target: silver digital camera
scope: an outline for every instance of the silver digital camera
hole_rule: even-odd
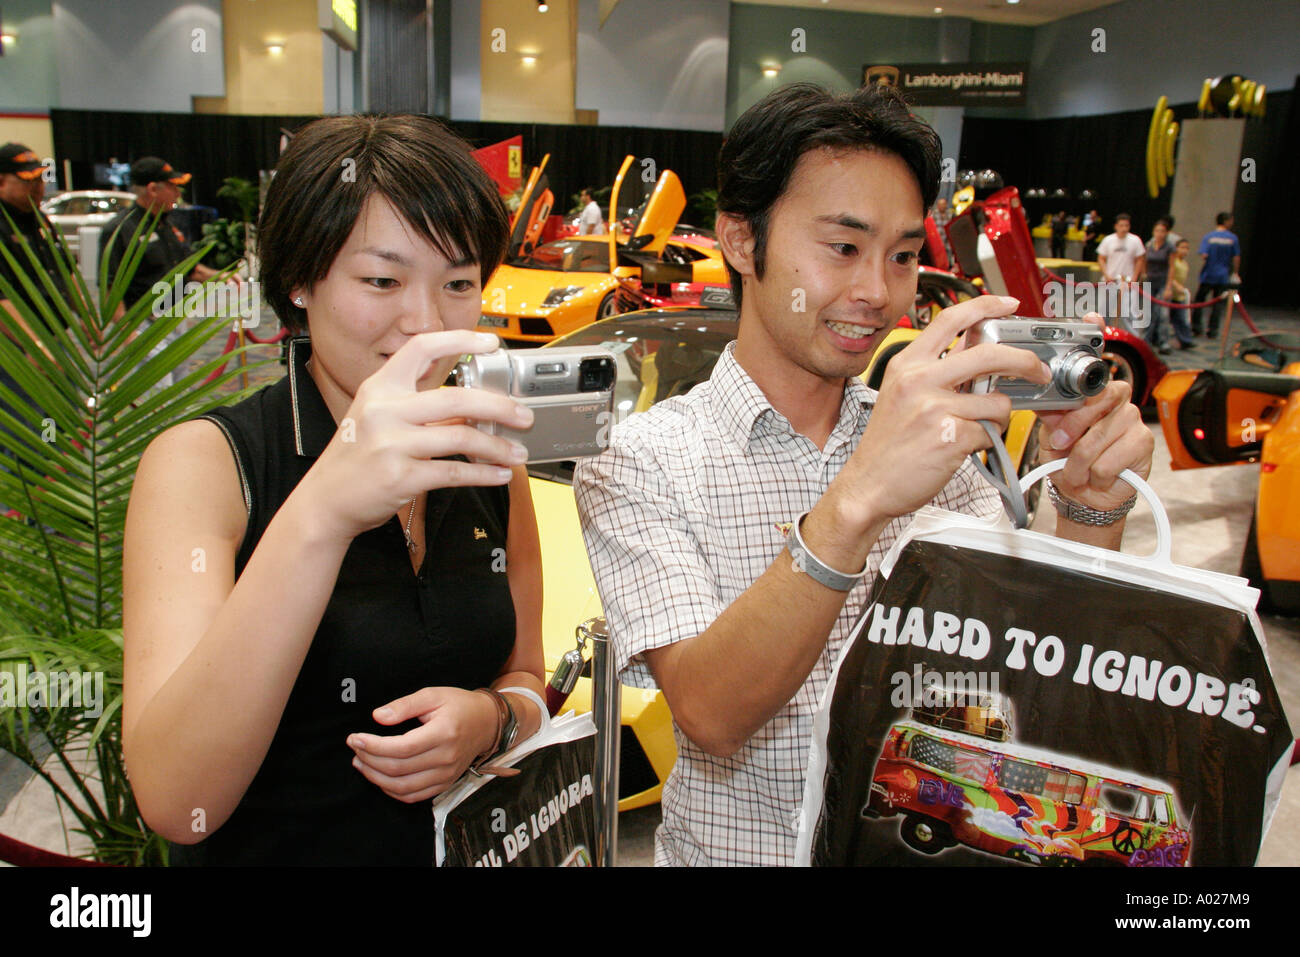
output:
[[[1101,357],[1104,340],[1102,329],[1090,323],[1072,323],[1012,316],[998,319],[985,319],[964,332],[969,347],[989,342],[1010,345],[1032,351],[1052,370],[1052,378],[1047,384],[1040,384],[1016,377],[990,375],[971,380],[966,390],[976,395],[998,391],[1011,397],[1013,409],[1066,410],[1082,407],[1087,398],[1103,391],[1109,380],[1109,368]]]
[[[572,346],[531,350],[497,350],[488,354],[472,355],[455,367],[455,381],[458,386],[485,389],[504,394],[531,408],[535,417],[533,426],[526,430],[509,429],[496,422],[478,422],[474,424],[484,432],[517,441],[529,450],[529,464],[568,460],[600,453],[609,442],[617,367],[613,353],[604,348]]]

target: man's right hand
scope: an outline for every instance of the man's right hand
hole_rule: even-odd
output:
[[[980,320],[1011,315],[1019,301],[1009,297],[980,296],[945,309],[912,343],[890,360],[875,407],[858,448],[805,524],[805,536],[815,554],[822,555],[812,539],[823,541],[828,563],[848,572],[861,566],[870,545],[889,521],[929,503],[949,481],[968,455],[991,444],[979,421],[991,420],[1005,430],[1011,411],[1011,399],[1000,393],[977,395],[957,391],[970,380],[990,374],[1019,377],[1043,384],[1050,380],[1050,370],[1032,351],[990,342],[971,348],[961,345],[945,356],[955,338]],[[841,556],[839,565],[832,557],[837,551]]]

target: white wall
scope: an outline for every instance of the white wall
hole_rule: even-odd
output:
[[[451,15],[450,116],[451,120],[478,121],[481,117],[480,42],[480,0],[452,0]]]
[[[193,95],[220,96],[225,95],[221,0],[192,0],[180,4],[169,0],[55,0],[53,11],[60,106],[65,108],[170,112],[191,112]]]
[[[601,27],[597,0],[579,0],[577,80],[574,105],[579,109],[599,111],[599,125],[723,131],[725,116],[730,5],[728,0],[622,0]]]
[[[321,32],[322,52],[322,95],[323,110],[324,114],[351,114],[354,110],[354,73],[353,52],[343,48],[330,36]]]
[[[1300,3],[1295,0],[1253,0],[1249,3],[1227,3],[1220,0],[1127,0],[1035,28],[1028,112],[1032,118],[1100,114],[1152,107],[1162,93],[1175,103],[1197,101],[1204,78],[1236,72],[1276,90],[1291,89],[1300,70]],[[1093,30],[1104,29],[1105,52],[1092,52]]]
[[[5,32],[15,36],[15,40],[6,46],[4,56],[0,58],[0,112],[24,112],[43,113],[58,103],[57,73],[53,62],[54,34],[51,0],[4,0],[0,5]]]

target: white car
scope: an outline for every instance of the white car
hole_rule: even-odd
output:
[[[79,247],[78,229],[83,226],[101,227],[111,221],[115,215],[135,202],[134,193],[114,190],[83,190],[65,192],[51,197],[42,202],[41,209],[62,235],[71,253],[76,257]]]

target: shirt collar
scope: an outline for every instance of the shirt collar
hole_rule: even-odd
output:
[[[714,398],[722,426],[738,447],[745,448],[751,439],[755,428],[762,418],[780,416],[760,388],[734,358],[735,341],[731,341],[724,349],[710,377]],[[844,428],[856,428],[864,415],[875,402],[876,392],[865,385],[860,378],[852,377],[846,383],[837,430]]]
[[[288,361],[295,447],[296,453],[300,456],[315,458],[320,456],[337,430],[337,426],[306,365],[311,353],[310,337],[298,336],[290,339],[288,347]]]

